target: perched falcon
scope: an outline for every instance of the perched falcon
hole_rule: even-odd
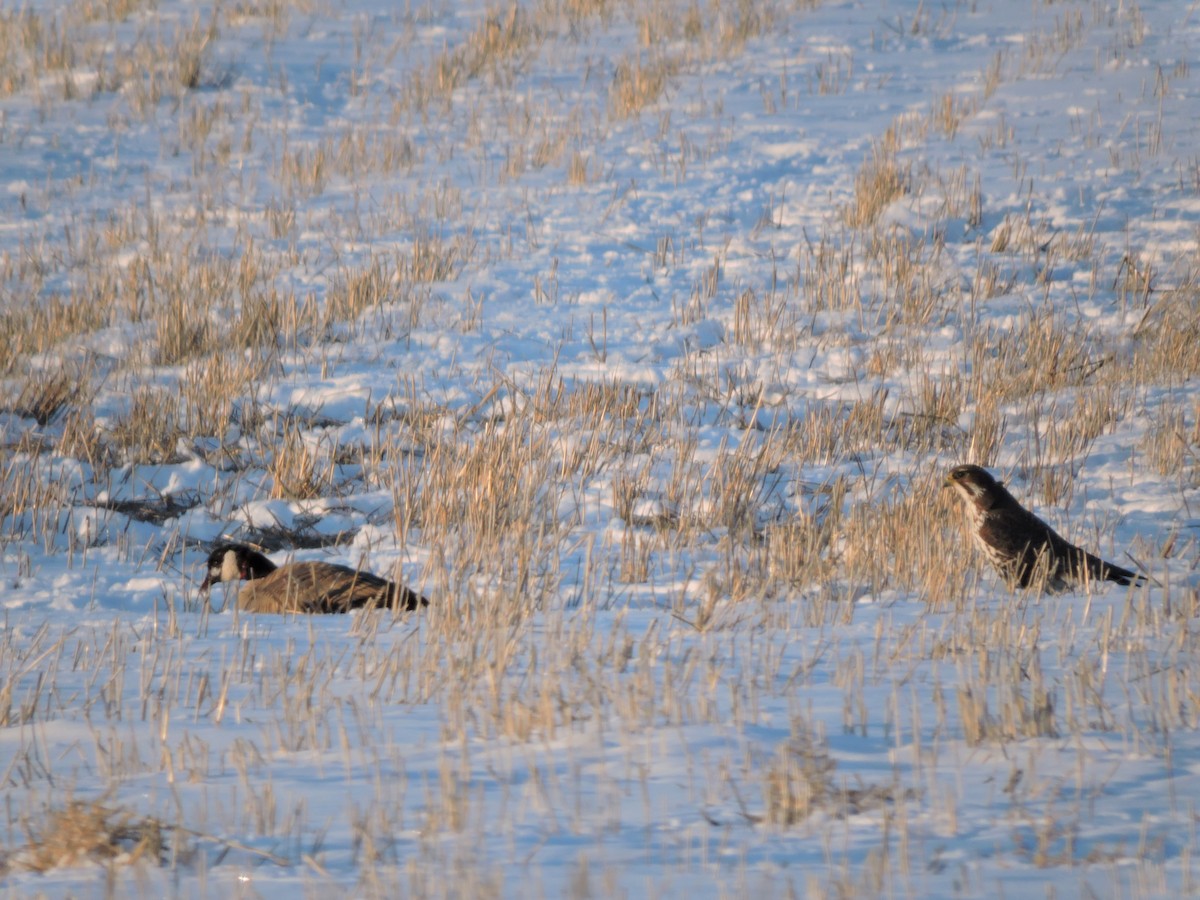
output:
[[[1035,515],[1022,507],[1003,485],[984,469],[974,465],[960,465],[952,468],[943,485],[954,488],[965,502],[970,512],[975,541],[1011,589],[1042,585],[1047,592],[1059,592],[1096,581],[1109,580],[1123,585],[1140,584],[1146,579],[1134,572],[1107,562],[1071,544]]]

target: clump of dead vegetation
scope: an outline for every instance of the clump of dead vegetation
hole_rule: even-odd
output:
[[[23,726],[81,706],[91,722],[149,721],[158,743],[125,747],[97,724],[89,734],[114,779],[169,763],[173,777],[202,783],[218,754],[167,727],[182,709],[199,722],[262,721],[261,733],[238,737],[220,757],[243,791],[227,819],[254,833],[320,849],[307,809],[283,816],[266,773],[286,753],[327,753],[354,779],[367,770],[379,793],[349,813],[356,862],[393,865],[408,831],[392,744],[368,748],[392,706],[441,704],[440,747],[420,805],[421,837],[516,828],[516,817],[491,823],[471,755],[480,739],[502,738],[539,766],[552,743],[603,723],[631,785],[650,794],[643,739],[650,729],[758,725],[765,702],[803,695],[821,653],[835,673],[848,735],[884,729],[934,772],[940,742],[987,750],[1110,731],[1134,742],[1197,723],[1195,668],[1183,639],[1168,644],[1169,666],[1147,651],[1196,613],[1194,589],[1157,604],[1135,597],[1082,624],[1024,597],[996,609],[979,602],[985,573],[960,528],[959,509],[939,488],[945,463],[1019,455],[1040,503],[1072,500],[1072,467],[1138,415],[1151,422],[1137,451],[1159,474],[1196,484],[1200,412],[1186,393],[1148,398],[1200,374],[1200,332],[1195,271],[1162,274],[1130,252],[1116,261],[1088,229],[1059,233],[1038,210],[990,210],[974,167],[927,172],[908,151],[931,136],[956,142],[1004,78],[1046,70],[1083,27],[1073,14],[1020,59],[993,58],[978,94],[941,94],[873,139],[821,232],[775,246],[788,201],[770,197],[749,239],[758,258],[742,269],[703,220],[652,233],[643,250],[653,275],[683,270],[687,284],[669,299],[673,332],[714,324],[724,339],[684,353],[653,387],[609,375],[608,310],[576,319],[574,341],[602,375],[572,376],[555,359],[520,370],[470,359],[469,399],[448,399],[398,352],[406,338],[483,330],[492,309],[474,277],[490,263],[545,249],[533,205],[499,236],[481,224],[460,185],[423,183],[359,208],[366,177],[410,175],[426,161],[464,163],[480,180],[529,190],[526,174],[559,164],[558,190],[611,192],[614,210],[636,189],[613,183],[594,142],[618,128],[646,129],[657,141],[652,164],[681,182],[713,152],[672,121],[675,85],[713,60],[734,58],[803,4],[652,4],[635,12],[604,0],[568,0],[537,11],[502,4],[388,87],[380,124],[355,121],[305,144],[278,135],[251,97],[197,98],[223,81],[212,52],[225,32],[245,24],[282,34],[286,4],[240,4],[166,28],[118,65],[72,13],[0,12],[0,94],[22,93],[52,73],[67,103],[71,73],[94,63],[102,90],[127,89],[130,117],[181,112],[177,150],[194,158],[188,211],[145,212],[141,199],[78,228],[70,254],[5,261],[13,299],[0,310],[6,426],[0,469],[0,547],[14,553],[13,580],[31,577],[27,545],[56,548],[69,515],[98,508],[163,529],[162,563],[181,588],[163,599],[163,627],[137,646],[124,628],[76,639],[39,632],[25,646],[6,628],[0,723]],[[381,615],[354,618],[348,644],[271,645],[249,623],[218,662],[177,652],[194,560],[178,522],[198,506],[236,523],[243,501],[285,501],[296,513],[290,525],[242,525],[237,535],[273,550],[365,547],[382,532],[420,554],[415,567],[437,601],[410,631]],[[901,830],[903,807],[926,796],[900,782],[863,785],[806,718],[795,716],[790,734],[755,760],[763,807],[743,817],[781,830],[868,813]],[[158,864],[185,853],[189,832],[104,802],[56,804],[0,862],[8,873],[85,864]],[[597,109],[514,104],[513,87],[541,54],[561,51],[589,29],[628,27],[633,43],[606,69]],[[304,378],[332,379],[377,339],[389,354],[370,363],[396,376],[350,423],[269,403],[272,388]],[[234,156],[251,161],[258,140],[277,140],[269,199],[257,220],[222,232],[213,209]],[[151,491],[120,500],[89,490],[131,470],[201,460],[218,472],[211,493]],[[760,89],[769,115],[794,103],[796,82],[816,96],[844,94],[862,73],[847,51]],[[1087,321],[1061,300],[1055,276],[1071,266],[1096,273],[1085,290],[1114,292],[1132,325]],[[576,770],[531,786],[511,807],[564,810],[562,828],[585,828]],[[347,91],[359,98],[400,50],[359,32]],[[1109,654],[1128,653],[1131,691],[1152,727],[1104,694]],[[13,768],[32,782],[67,764],[22,737]],[[531,305],[572,303],[555,259],[527,287]],[[936,224],[925,233],[890,223],[889,207],[931,199]],[[109,329],[137,335],[100,363],[75,346]],[[803,391],[787,377],[828,354],[850,361]],[[463,146],[440,145],[422,126],[460,114],[468,121]],[[973,235],[972,263],[948,262],[946,220]],[[925,7],[897,35],[938,34],[947,26]],[[927,616],[894,630],[882,606],[918,603]],[[105,672],[70,696],[53,685],[66,670]],[[123,21],[137,4],[86,4],[94,21]],[[351,210],[304,203],[334,190],[356,194]],[[975,139],[984,153],[1012,138],[1003,121]],[[1178,534],[1154,552],[1184,557],[1192,545]],[[349,510],[357,524],[332,531],[321,517]],[[839,639],[872,614],[875,637]],[[819,648],[798,663],[792,642],[802,633]],[[508,116],[497,124],[480,116],[493,97]],[[980,325],[991,303],[1010,311]],[[653,623],[630,626],[627,607]],[[483,862],[463,866],[481,884]]]
[[[97,863],[111,869],[142,864],[163,865],[172,853],[173,830],[157,819],[136,814],[129,810],[115,807],[102,801],[73,800],[66,804],[48,809],[39,823],[24,822],[26,844],[5,851],[0,857],[0,876],[15,872],[45,873],[56,869]]]
[[[780,745],[763,772],[764,811],[761,820],[778,827],[790,827],[806,821],[815,815],[843,818],[888,807],[914,797],[892,786],[845,786],[839,784],[836,762],[831,758],[824,743],[807,723],[793,720],[791,737]]]

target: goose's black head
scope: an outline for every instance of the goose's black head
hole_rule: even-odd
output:
[[[224,581],[250,580],[264,576],[275,570],[276,566],[267,557],[245,545],[233,543],[219,543],[207,557],[205,577],[200,587],[201,593],[207,593],[213,584]]]

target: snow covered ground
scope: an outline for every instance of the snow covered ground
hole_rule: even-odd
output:
[[[1176,896],[1200,891],[1192,871],[1200,774],[1200,577],[1196,576],[1200,489],[1200,93],[1194,80],[1200,7],[1176,2],[788,2],[553,0],[397,7],[375,0],[32,3],[0,5],[0,336],[7,345],[0,416],[0,769],[5,795],[0,884],[8,895],[256,896],[278,891],[367,896]],[[1060,531],[1155,583],[1046,597],[1008,592],[965,542],[961,512],[940,483],[950,465],[982,462]],[[399,575],[434,601],[427,612],[303,618],[237,615],[220,585],[208,603],[196,592],[208,549],[222,534],[263,543],[276,559],[323,559]],[[84,853],[87,813],[104,839]]]

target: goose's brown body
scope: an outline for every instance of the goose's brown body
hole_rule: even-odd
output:
[[[237,608],[248,613],[337,614],[359,609],[380,607],[409,610],[428,605],[428,600],[404,586],[367,572],[325,562],[299,562],[278,567],[261,553],[239,544],[221,544],[209,554],[207,574],[200,589],[206,593],[215,582],[241,580],[237,598]]]

